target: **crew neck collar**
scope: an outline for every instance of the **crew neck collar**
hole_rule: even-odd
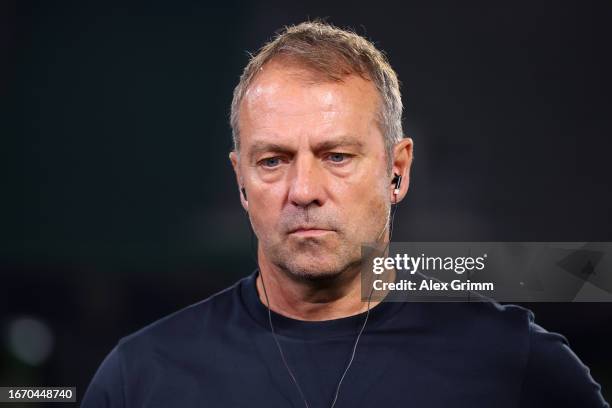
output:
[[[271,310],[272,324],[277,335],[312,340],[326,339],[345,336],[355,336],[365,320],[367,311],[351,316],[336,319],[320,321],[307,321],[290,318],[282,315]],[[268,311],[267,306],[261,302],[257,292],[256,279],[260,270],[256,270],[243,280],[240,290],[245,307],[256,322],[268,330],[270,330]],[[381,302],[370,309],[370,313],[365,331],[374,328],[389,318],[405,304],[397,302]]]

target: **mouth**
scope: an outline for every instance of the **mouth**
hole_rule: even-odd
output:
[[[314,227],[299,227],[289,231],[289,236],[304,237],[302,238],[311,237],[319,237],[334,232],[333,230],[325,229]]]

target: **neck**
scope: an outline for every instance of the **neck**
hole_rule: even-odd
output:
[[[311,321],[319,321],[337,319],[355,315],[367,311],[369,302],[361,300],[361,278],[359,270],[348,270],[332,282],[305,281],[293,279],[277,267],[268,261],[260,248],[258,256],[260,272],[256,282],[259,297],[261,302],[275,312],[293,319]],[[370,310],[381,301],[371,301],[369,305]]]

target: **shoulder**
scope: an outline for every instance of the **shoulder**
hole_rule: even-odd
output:
[[[430,311],[424,314],[427,319],[434,319],[444,323],[435,324],[445,339],[454,339],[464,347],[472,351],[472,364],[476,364],[480,361],[492,370],[507,376],[508,383],[517,381],[517,389],[520,393],[520,407],[595,407],[604,408],[609,406],[602,397],[600,386],[592,377],[588,368],[571,349],[568,340],[560,334],[549,331],[536,323],[534,312],[521,306],[508,304],[502,305],[494,301],[480,299],[484,301],[464,303],[443,303],[426,308]]]
[[[519,374],[526,364],[529,347],[531,326],[534,320],[534,315],[530,310],[520,306],[508,304],[503,305],[491,300],[483,300],[476,302],[449,303],[439,312],[446,314],[437,318],[444,323],[441,330],[445,338],[454,340],[455,344],[470,352],[474,364],[478,362],[491,369],[496,369],[496,366],[503,365],[507,371],[507,376]]]
[[[548,331],[531,320],[529,335],[529,344],[528,357],[524,373],[521,395],[521,407],[537,407],[544,406],[567,407],[609,407],[601,393],[601,387],[592,377],[588,368],[571,349],[569,343],[565,337],[560,334]]]
[[[452,333],[467,335],[471,334],[481,336],[510,337],[514,339],[519,337],[526,347],[531,327],[534,320],[534,315],[530,310],[520,306],[509,304],[503,305],[487,298],[481,298],[477,301],[465,302],[449,302],[423,303],[423,319],[433,324],[441,330]],[[445,324],[435,324],[436,320]]]
[[[201,301],[191,305],[160,319],[119,340],[117,344],[105,358],[90,383],[82,402],[82,407],[120,407],[130,404],[125,403],[130,397],[128,390],[130,381],[137,377],[140,382],[153,382],[158,372],[172,365],[171,360],[189,360],[189,357],[205,346],[207,341],[213,341],[217,336],[208,335],[215,332],[229,320],[239,306],[241,285],[248,277],[242,279],[231,286]]]
[[[84,395],[80,405],[83,408],[108,408],[106,407],[122,408],[126,406],[125,397],[125,388],[123,380],[123,373],[121,359],[118,348],[116,346],[106,357],[101,364],[90,383]]]
[[[117,347],[125,356],[134,353],[141,355],[143,351],[152,349],[161,350],[165,349],[174,350],[180,350],[190,346],[195,342],[205,341],[209,333],[214,332],[232,316],[236,315],[236,309],[240,303],[240,287],[248,277],[240,280],[223,290],[214,294],[203,300],[179,310],[154,322],[119,340]]]

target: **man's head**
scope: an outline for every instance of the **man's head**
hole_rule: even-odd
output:
[[[298,279],[317,279],[335,277],[361,263],[361,245],[387,239],[386,229],[391,202],[402,200],[407,190],[412,153],[412,141],[403,137],[401,127],[402,104],[396,75],[381,52],[365,39],[353,33],[323,23],[313,22],[288,28],[259,51],[248,64],[234,93],[231,116],[235,150],[230,155],[239,185],[247,194],[240,196],[259,241],[260,262],[268,262]],[[393,195],[392,177],[394,173],[402,176],[406,182],[397,196]]]

